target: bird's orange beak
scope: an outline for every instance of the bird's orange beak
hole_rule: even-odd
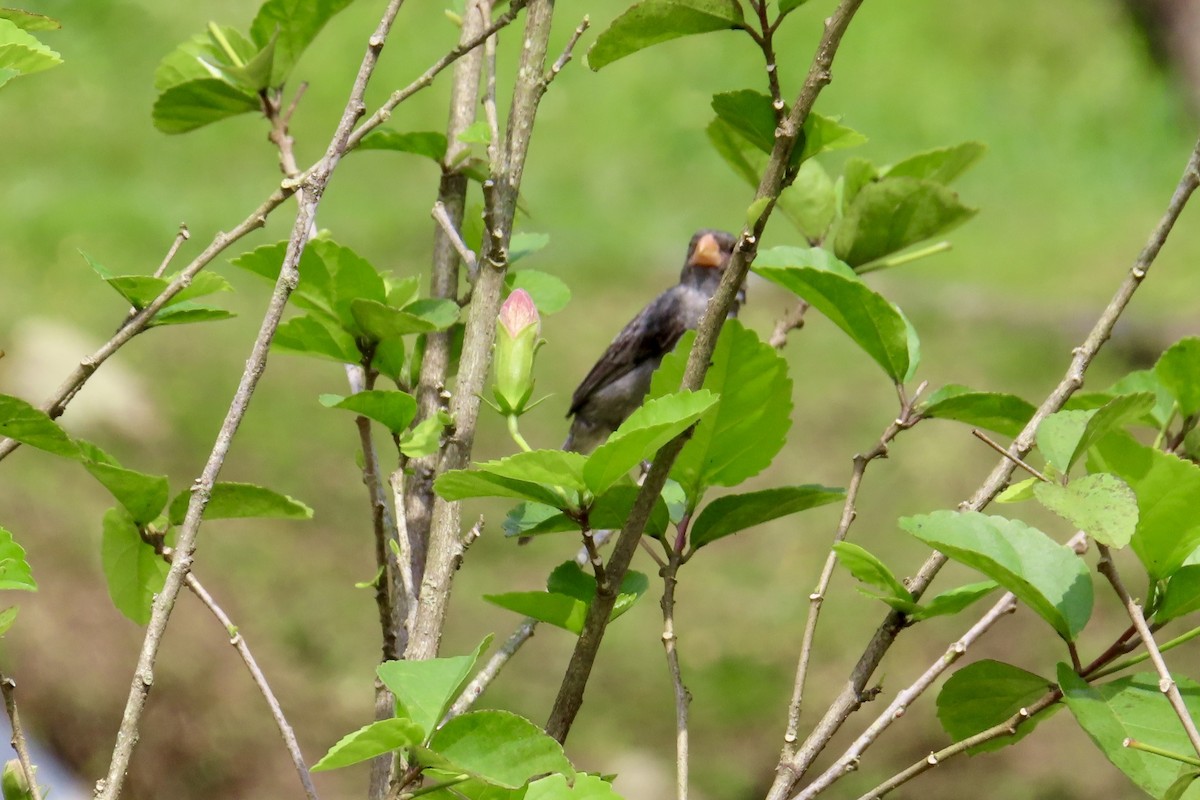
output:
[[[704,234],[697,243],[690,262],[692,266],[715,268],[722,266],[723,258],[719,244],[715,236],[711,234]]]

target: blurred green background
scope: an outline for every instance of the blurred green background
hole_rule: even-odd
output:
[[[1154,68],[1116,2],[871,0],[854,21],[817,108],[868,135],[870,143],[856,153],[885,164],[916,151],[977,138],[991,152],[957,187],[981,215],[951,236],[953,251],[871,280],[912,317],[924,344],[920,379],[1019,393],[1036,402],[1053,386],[1160,215],[1192,146],[1195,125],[1181,91]],[[40,402],[76,360],[109,335],[125,313],[119,298],[90,273],[79,248],[117,272],[152,272],[182,220],[193,234],[180,262],[253,209],[280,179],[263,122],[248,115],[185,136],[165,137],[150,126],[153,69],[162,56],[211,20],[245,28],[256,4],[45,0],[30,8],[62,20],[63,30],[41,36],[65,58],[62,67],[8,84],[0,102],[0,380],[0,389]],[[535,447],[559,444],[570,392],[613,334],[647,299],[673,282],[689,235],[698,227],[738,228],[752,194],[706,144],[712,93],[764,84],[761,64],[748,38],[722,33],[664,44],[592,74],[578,56],[545,96],[525,180],[526,230],[550,233],[551,245],[526,263],[564,278],[575,294],[568,309],[545,322],[537,387],[553,396],[522,425]],[[222,477],[270,485],[316,507],[311,524],[217,523],[204,528],[196,571],[239,625],[280,696],[310,760],[369,718],[378,637],[372,596],[353,585],[374,575],[369,510],[356,466],[351,418],[319,407],[316,394],[345,390],[339,368],[282,354],[273,358]],[[693,704],[693,778],[699,798],[760,796],[776,761],[807,602],[836,523],[837,508],[826,508],[718,543],[684,570],[677,632]],[[99,568],[100,517],[111,500],[83,471],[25,448],[0,466],[0,520],[27,549],[41,591],[18,599],[22,616],[0,647],[0,664],[20,682],[25,723],[91,780],[104,772],[142,633],[111,607]],[[127,797],[295,796],[295,778],[265,708],[220,628],[187,596],[169,627]],[[178,491],[198,474],[248,353],[268,290],[222,262],[214,267],[234,281],[237,321],[156,331],[137,340],[100,373],[118,373],[112,387],[90,386],[63,420],[141,471],[167,473]],[[618,787],[634,800],[670,794],[674,715],[653,597],[611,629],[568,752],[583,769],[619,773]],[[794,428],[778,463],[746,488],[810,482],[844,485],[854,452],[868,449],[896,412],[889,381],[828,322],[813,315],[785,350],[796,383]],[[932,421],[907,434],[869,472],[853,537],[907,575],[926,554],[895,527],[896,516],[956,505],[978,485],[995,460],[963,427]],[[343,163],[321,208],[319,225],[381,267],[406,276],[427,269],[437,171],[413,156],[364,152]],[[988,798],[1139,797],[1063,714],[1015,748],[936,769],[898,795],[948,799],[985,786]],[[1195,332],[1200,248],[1194,208],[1185,216],[1087,384],[1099,389],[1130,368],[1146,366],[1174,337]],[[464,653],[489,631],[505,637],[518,619],[479,600],[482,593],[539,588],[550,568],[575,552],[572,539],[549,537],[519,550],[499,532],[504,506],[479,504],[489,523],[458,576],[443,653]],[[311,84],[293,124],[302,165],[322,153],[382,4],[361,0],[331,23],[295,72]],[[883,610],[838,573],[824,615],[804,719],[812,721],[840,686]],[[573,641],[561,630],[540,630],[482,701],[544,721]],[[438,3],[403,9],[369,93],[369,108],[409,81],[457,40]],[[835,791],[851,797],[948,741],[923,701]],[[1047,676],[1061,657],[1039,621],[1021,610],[966,656],[1003,658]],[[971,623],[940,618],[903,637],[878,673],[886,696],[907,684]],[[788,19],[779,48],[785,96],[797,91],[830,0],[815,0]],[[392,115],[396,130],[444,130],[447,81],[442,80]],[[580,51],[622,10],[621,4],[559,4],[555,48],[586,13],[594,24]],[[754,281],[744,319],[765,336],[790,299]],[[362,796],[364,768],[318,776],[325,797]],[[484,415],[476,453],[482,460],[510,452],[500,419]],[[289,205],[227,255],[284,237],[292,221]],[[1119,628],[1119,607],[1106,600],[1084,655],[1104,647],[1103,630]],[[799,237],[777,218],[764,244],[799,244]],[[45,320],[95,340],[76,344]],[[846,730],[854,733],[877,708],[869,706]],[[968,578],[950,567],[938,587]]]

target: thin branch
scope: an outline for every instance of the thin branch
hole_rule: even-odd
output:
[[[1153,633],[1147,623],[1141,608],[1126,589],[1108,547],[1098,543],[1098,547],[1101,557],[1097,565],[1097,570],[1106,577],[1127,611],[1131,621],[1136,628],[1159,676],[1159,689],[1165,695],[1180,721],[1196,754],[1200,756],[1200,733],[1184,702],[1181,694],[1154,639]]]
[[[778,75],[777,59],[773,43],[774,30],[768,18],[768,9],[766,0],[751,0],[750,4],[756,15],[759,25],[760,35],[753,38],[760,48],[762,52],[773,109],[777,124],[784,119],[785,107]]]
[[[776,322],[768,343],[776,349],[781,349],[786,345],[788,334],[793,330],[797,330],[803,327],[805,315],[810,307],[806,301],[800,300],[794,308]]]
[[[404,631],[410,631],[414,624],[417,602],[417,585],[412,570],[414,559],[411,549],[411,537],[407,527],[404,500],[406,492],[404,466],[393,471],[389,479],[396,511],[398,549],[397,566],[400,573],[400,580],[405,600],[406,617],[404,623]]]
[[[298,203],[297,214],[276,285],[238,386],[201,475],[194,484],[185,519],[179,531],[171,568],[153,605],[106,778],[98,783],[95,794],[97,800],[117,800],[138,736],[139,724],[154,677],[154,665],[166,626],[195,555],[200,521],[235,435],[266,366],[270,343],[280,322],[289,297],[299,280],[298,265],[312,228],[321,196],[346,147],[354,122],[362,113],[365,91],[402,0],[390,1],[375,32],[370,39],[347,103],[324,156],[305,179],[303,202]]]
[[[675,591],[678,583],[677,576],[681,562],[679,551],[674,551],[669,555],[670,561],[662,573],[664,589],[660,604],[663,614],[664,625],[662,639],[669,672],[674,692],[676,719],[676,800],[687,800],[689,784],[689,735],[688,712],[691,696],[683,682],[679,660],[677,638],[674,627]]]
[[[789,114],[776,130],[774,146],[756,193],[756,198],[767,198],[768,202],[752,229],[743,230],[719,285],[700,322],[681,385],[684,390],[700,389],[716,344],[717,335],[745,278],[760,238],[774,207],[774,201],[790,179],[786,168],[806,118],[821,91],[831,80],[831,66],[843,36],[862,0],[843,0],[829,18],[805,82]],[[606,595],[598,593],[589,611],[546,727],[547,733],[561,742],[565,741],[577,713],[615,601],[615,593]],[[654,503],[661,492],[671,466],[691,433],[690,429],[659,450],[618,538],[608,563],[609,579],[618,586],[623,580]]]
[[[223,626],[230,636],[230,642],[244,662],[254,682],[266,701],[282,737],[309,800],[317,800],[317,794],[293,729],[284,714],[282,708],[238,628],[193,574],[189,573],[186,577],[187,586],[192,592]]]
[[[439,199],[434,205],[431,214],[459,256],[466,265],[469,273],[473,275],[478,269],[476,257],[466,244],[454,223],[448,214],[444,203]]]
[[[791,753],[788,748],[798,740],[799,723],[804,691],[813,649],[820,611],[837,563],[836,554],[830,549],[816,587],[809,596],[810,604],[802,638],[801,649],[785,733],[785,756]],[[899,415],[890,423],[871,450],[854,456],[851,476],[838,526],[833,539],[834,544],[844,541],[857,515],[857,499],[866,469],[873,460],[887,457],[891,444],[900,433],[916,424],[921,418],[914,413],[915,401],[908,401],[901,407]]]
[[[535,633],[539,621],[531,617],[526,617],[518,626],[501,647],[493,654],[485,665],[466,686],[447,712],[447,719],[455,717],[467,711],[481,695],[513,656]]]
[[[377,452],[374,443],[370,418],[357,414],[355,421],[363,461],[362,480],[367,489],[371,511],[373,536],[378,574],[375,587],[375,595],[382,636],[382,661],[398,659],[404,648],[406,630],[403,624],[407,616],[407,608],[403,606],[404,596],[393,596],[392,588],[394,584],[392,577],[398,569],[389,543],[397,540],[397,529],[384,485]],[[352,393],[371,390],[374,384],[374,375],[361,366],[347,365],[346,369]]]
[[[1199,141],[1164,213],[1115,294],[1082,344],[1076,348],[1064,378],[1047,397],[1009,448],[1008,453],[1021,458],[1032,449],[1037,428],[1046,417],[1062,408],[1067,399],[1082,385],[1084,375],[1152,265],[1189,198],[1200,183],[1200,145]],[[769,800],[780,800],[789,794],[845,720],[859,707],[861,695],[875,670],[903,627],[905,618],[900,612],[891,612],[877,629],[853,669],[844,689],[835,699],[794,756],[781,762],[777,770],[776,780],[768,796]],[[972,497],[959,506],[964,510],[982,510],[1008,483],[1015,466],[1008,458],[1000,461]],[[908,586],[915,599],[919,599],[947,560],[936,550],[926,561]]]
[[[1013,716],[999,724],[933,753],[916,762],[906,769],[861,796],[858,800],[879,800],[890,792],[928,770],[940,765],[950,758],[966,753],[969,749],[1001,737],[1015,735],[1020,726],[1029,722],[1058,702],[1062,696],[1061,691],[1056,687],[1031,704],[1018,710]]]
[[[14,680],[0,673],[0,691],[3,695],[5,708],[11,724],[12,736],[10,742],[18,757],[18,761],[26,780],[31,800],[42,800],[41,792],[36,779],[36,772],[29,753],[27,743],[20,720],[15,699],[16,684]]]
[[[1016,607],[1016,597],[1011,593],[1006,593],[964,636],[957,641],[912,684],[898,693],[896,697],[865,731],[849,746],[838,760],[810,784],[797,796],[798,800],[811,800],[853,769],[868,747],[893,723],[905,714],[909,706],[966,652],[968,648],[1004,616],[1013,612]]]
[[[1051,482],[1049,478],[1041,472],[1016,455],[1011,453],[992,439],[986,434],[977,428],[972,430],[972,435],[983,442],[1000,455],[1042,482],[1047,483]]]
[[[570,38],[544,78],[544,83],[548,86],[572,59],[574,49],[580,39],[590,26],[590,17],[586,14],[580,23],[573,32]]]
[[[178,231],[162,262],[153,274],[154,277],[161,277],[169,266],[183,243],[190,238],[190,233],[186,223],[181,223]]]

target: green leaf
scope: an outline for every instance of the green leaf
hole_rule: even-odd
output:
[[[645,0],[630,7],[599,35],[587,54],[589,68],[596,71],[617,60],[647,47],[684,36],[742,27],[744,17],[740,4],[733,0]]]
[[[718,153],[735,172],[752,186],[757,187],[762,169],[766,162],[766,156],[752,146],[733,126],[719,118],[710,123],[706,130],[710,142]]]
[[[957,670],[946,682],[937,697],[938,718],[946,732],[956,741],[961,741],[1002,723],[1047,694],[1055,686],[1046,679],[1007,663],[985,658]],[[1021,725],[1014,735],[1000,737],[967,749],[970,755],[997,750],[1015,743],[1030,733],[1048,714],[1043,714]]]
[[[48,69],[62,63],[61,56],[25,30],[11,18],[0,18],[0,70],[13,73],[12,77],[29,74]],[[26,14],[29,12],[16,12]],[[28,17],[21,20],[27,21]]]
[[[1086,565],[1072,550],[1053,541],[1042,532],[1019,521],[973,512],[938,511],[928,515],[900,518],[900,527],[948,556],[984,574],[1014,594],[1052,625],[1065,640],[1072,641],[1090,618],[1093,600],[1093,589]]]
[[[718,397],[704,388],[696,392],[683,391],[652,398],[630,415],[610,437],[588,457],[583,468],[583,476],[587,490],[599,495],[618,481],[643,460],[650,458],[663,446],[688,428],[717,403]]]
[[[484,600],[507,610],[530,617],[580,635],[587,615],[588,604],[568,595],[535,591],[483,595]]]
[[[470,125],[456,137],[458,141],[469,144],[488,144],[491,140],[490,127],[487,120],[478,120]]]
[[[39,449],[68,458],[76,459],[80,457],[79,448],[61,428],[45,413],[19,398],[0,394],[0,435]]]
[[[357,334],[356,325],[362,324],[355,306],[361,303],[368,303],[386,308],[387,293],[383,278],[374,266],[350,249],[326,240],[311,243],[311,247],[318,252],[332,276],[333,306],[338,318],[347,330]]]
[[[1162,796],[1162,800],[1180,800],[1193,783],[1200,775],[1200,770],[1193,770],[1185,772],[1176,779]]]
[[[1184,417],[1193,415],[1200,411],[1200,338],[1190,337],[1178,341],[1166,350],[1155,365],[1154,373],[1178,403],[1180,412]]]
[[[167,503],[169,487],[166,476],[154,476],[108,464],[85,460],[83,464],[87,471],[101,483],[127,511],[135,524],[141,526],[147,525],[158,517]]]
[[[202,272],[193,276],[187,286],[178,293],[167,304],[167,308],[172,307],[194,299],[222,292],[232,292],[232,285],[222,276],[213,272]],[[178,272],[166,278],[168,283],[178,278]]]
[[[535,536],[541,534],[581,530],[581,522],[555,507],[536,503],[529,502],[516,505],[509,513],[502,526],[507,536]],[[617,530],[621,528],[629,516],[639,490],[638,486],[617,484],[594,500],[588,512],[588,527],[593,530]],[[660,498],[656,503],[646,524],[643,534],[658,538],[665,532],[669,521],[667,505]]]
[[[551,773],[561,773],[573,778],[574,772],[559,743],[530,721],[506,711],[489,710],[470,712],[451,719],[435,733],[429,743],[429,750],[441,758],[433,766],[446,767],[473,775],[496,785],[512,789],[519,788],[535,776]],[[425,753],[421,752],[417,757],[424,762]]]
[[[539,251],[545,248],[550,243],[550,235],[545,233],[517,232],[511,236],[508,254],[510,264]],[[510,284],[510,288],[526,288],[524,287],[513,287]],[[542,310],[540,304],[538,310]]]
[[[412,430],[404,432],[400,439],[399,448],[404,455],[410,458],[421,458],[432,454],[440,448],[442,434],[450,420],[450,416],[442,411],[436,416],[430,417],[417,424]]]
[[[844,163],[841,181],[842,208],[844,213],[857,197],[862,188],[879,179],[880,177],[878,170],[871,162],[861,158],[850,158]]]
[[[343,737],[310,769],[314,772],[335,769],[355,764],[398,749],[416,746],[423,740],[423,733],[419,725],[406,718],[392,718],[371,723]]]
[[[38,585],[32,576],[31,569],[25,558],[25,551],[15,540],[12,533],[0,526],[0,590],[6,589],[36,591]],[[15,609],[10,609],[15,617]]]
[[[530,783],[523,796],[523,800],[622,800],[611,783],[598,776],[578,773],[575,778],[574,783],[569,785],[566,776],[557,774],[549,775]]]
[[[746,211],[746,223],[750,226],[754,226],[759,218],[771,202],[771,197],[761,197],[753,201]]]
[[[1110,547],[1121,548],[1128,544],[1135,532],[1138,519],[1137,499],[1132,489],[1117,476],[1106,473],[1096,473],[1073,480],[1066,486],[1052,482],[1042,482],[1034,487],[1034,494],[1043,506],[1067,520],[1097,541]]]
[[[317,240],[304,250],[299,265],[300,279],[292,296],[292,302],[299,307],[319,311],[325,316],[331,318],[337,317],[334,311],[333,280],[330,268],[316,246]],[[262,246],[231,260],[231,264],[261,277],[274,284],[278,279],[289,242],[285,240]]]
[[[1110,761],[1136,784],[1153,797],[1162,797],[1181,775],[1195,768],[1149,753],[1122,746],[1127,737],[1176,752],[1193,752],[1177,716],[1159,688],[1157,675],[1143,673],[1096,686],[1088,686],[1068,665],[1059,664],[1058,679],[1067,706],[1079,724]],[[1200,718],[1200,685],[1177,675],[1176,679],[1186,707],[1194,720]]]
[[[562,280],[551,274],[534,270],[523,269],[509,272],[505,279],[506,288],[510,292],[515,289],[525,289],[531,296],[540,314],[554,314],[566,307],[571,298],[571,291]]]
[[[1097,410],[1068,410],[1054,413],[1040,423],[1036,436],[1037,447],[1048,463],[1064,475],[1069,471],[1075,453],[1090,419]]]
[[[319,398],[320,403],[327,407],[347,410],[381,423],[396,435],[404,433],[415,417],[417,409],[416,399],[404,392],[384,390],[370,390],[359,392],[347,397],[331,394],[322,394]]]
[[[774,146],[775,130],[777,126],[775,112],[770,97],[754,90],[739,90],[714,95],[711,104],[717,117],[762,152],[770,154]]]
[[[913,155],[886,169],[884,175],[891,177],[907,177],[932,181],[945,185],[950,183],[977,163],[985,153],[987,148],[983,143],[972,141],[953,146],[931,150]]]
[[[783,357],[738,320],[728,320],[723,324],[703,388],[721,396],[716,410],[701,420],[671,469],[671,477],[680,483],[694,507],[707,486],[734,486],[764,470],[783,447],[791,422],[791,400],[792,386]],[[654,374],[649,397],[659,396],[680,385],[695,334],[686,333]]]
[[[202,78],[173,86],[160,93],[153,106],[152,116],[155,127],[163,133],[172,134],[184,133],[227,118],[249,112],[260,111],[259,99],[238,87],[218,78]]]
[[[236,67],[236,62],[245,63],[254,58],[259,48],[237,29],[210,24],[208,31],[194,36],[178,46],[162,59],[156,69],[154,77],[154,87],[160,94],[171,88],[204,79],[215,79],[224,83],[250,97],[255,97],[254,92],[238,85],[238,80],[229,72]]]
[[[1071,466],[1094,444],[1109,433],[1121,429],[1126,425],[1133,423],[1150,412],[1155,403],[1155,396],[1151,393],[1136,393],[1116,397],[1097,410],[1087,423],[1080,440],[1071,456],[1070,462]]]
[[[261,49],[274,39],[276,50],[271,78],[271,86],[279,86],[286,81],[301,55],[331,18],[350,4],[351,0],[267,0],[260,7],[250,27],[250,36]]]
[[[313,315],[304,315],[288,320],[280,325],[272,342],[272,347],[281,350],[333,360],[339,363],[358,363],[362,357],[352,336],[336,325],[324,321]]]
[[[592,575],[584,571],[578,563],[572,560],[562,563],[553,570],[547,579],[546,587],[548,592],[566,595],[590,604],[595,598],[597,591],[597,582]],[[629,569],[622,581],[619,596],[641,597],[649,589],[649,579],[645,574]],[[626,610],[614,608],[613,620]]]
[[[691,529],[690,538],[693,548],[697,549],[713,541],[774,519],[844,499],[845,493],[843,489],[812,485],[777,488],[742,494],[724,496],[707,505],[694,522]]]
[[[816,160],[807,160],[802,163],[792,184],[783,190],[777,202],[777,207],[809,241],[822,241],[837,213],[837,199],[835,185],[825,168]]]
[[[778,7],[780,18],[792,12],[792,11],[808,2],[808,0],[779,0]]]
[[[11,628],[14,623],[20,607],[12,606],[0,611],[0,637],[4,636]]]
[[[919,621],[939,616],[956,614],[996,589],[998,584],[993,581],[984,581],[958,587],[939,593],[926,603],[919,606],[914,610],[906,611],[911,621]]]
[[[230,66],[226,71],[241,87],[256,93],[271,87],[271,75],[273,71],[277,37],[272,36],[269,41],[251,57],[243,61],[241,65]]]
[[[857,267],[897,252],[917,243],[946,232],[970,219],[978,211],[962,204],[955,192],[936,182],[906,177],[886,177],[862,186],[848,207],[834,237],[833,248],[836,255],[851,266]]]
[[[417,333],[425,333],[445,329],[458,320],[458,305],[450,301],[442,301],[450,305],[438,305],[433,313],[424,315],[390,307],[383,303],[367,299],[356,299],[350,302],[350,309],[358,329],[367,337],[375,341]]]
[[[396,698],[397,717],[406,717],[420,727],[422,734],[417,743],[426,741],[444,717],[447,710],[463,688],[480,656],[489,646],[493,638],[489,634],[469,655],[421,660],[386,661],[377,668],[378,676]]]
[[[796,149],[792,156],[793,164],[808,160],[821,153],[858,146],[867,142],[867,136],[841,124],[840,120],[823,116],[811,111],[805,120],[803,128],[803,147]]]
[[[912,604],[912,594],[884,563],[864,548],[853,543],[842,541],[834,544],[832,549],[841,565],[847,569],[856,580],[884,591],[884,597],[894,598]]]
[[[1140,444],[1126,433],[1107,436],[1093,448],[1089,468],[1093,472],[1110,472],[1122,479],[1134,490],[1138,505],[1138,521],[1131,545],[1154,581],[1173,574],[1200,544],[1200,520],[1195,511],[1200,505],[1200,467],[1193,463]]]
[[[452,470],[444,473],[435,480],[434,488],[442,498],[451,501],[480,497],[509,497],[557,507],[564,505],[564,498],[557,494],[551,489],[536,483],[513,479],[497,474],[475,470]]]
[[[1185,615],[1200,609],[1200,564],[1190,564],[1181,567],[1171,576],[1161,602],[1154,616],[1154,621],[1162,623]]]
[[[763,277],[794,292],[820,311],[846,333],[874,360],[879,364],[894,382],[902,383],[911,377],[919,360],[919,352],[915,334],[906,318],[900,310],[856,278],[852,279],[839,274],[810,267],[778,269],[758,267],[755,271]]]
[[[161,591],[169,568],[163,559],[155,553],[154,548],[142,540],[138,528],[124,508],[114,508],[107,511],[103,518],[102,565],[111,599],[118,610],[137,624],[144,625],[149,621],[154,596]]]
[[[377,128],[365,136],[358,145],[357,150],[386,150],[416,154],[430,159],[439,163],[444,159],[447,148],[447,140],[444,134],[430,131],[412,132],[400,132],[382,128]]]
[[[756,257],[753,267],[756,271],[760,268],[774,268],[779,269],[808,267],[819,270],[831,272],[851,280],[858,280],[857,276],[849,266],[839,260],[829,251],[819,247],[806,247],[778,246],[760,251]]]
[[[583,571],[574,561],[562,563],[547,579],[547,592],[517,592],[484,596],[485,600],[506,609],[541,621],[580,635],[587,616],[588,609],[596,594],[596,580]],[[649,580],[644,574],[631,570],[626,574],[609,619],[614,620],[629,610],[648,589]]]
[[[312,518],[313,510],[303,503],[291,497],[257,485],[233,482],[219,482],[214,485],[203,515],[205,520],[243,518],[270,518],[299,520]],[[191,495],[189,490],[178,494],[171,502],[168,514],[170,522],[177,525],[184,521]]]
[[[517,454],[501,459],[476,464],[476,470],[512,480],[559,487],[579,491],[585,488],[586,457],[578,453],[559,450],[534,450]]]
[[[227,310],[215,307],[184,302],[170,304],[153,316],[148,327],[157,327],[169,325],[190,324],[231,319],[237,315]]]
[[[927,417],[953,420],[999,433],[1006,436],[1016,437],[1033,416],[1035,409],[1033,405],[1014,395],[1003,393],[977,392],[964,386],[949,384],[939,389],[928,397],[921,406],[921,413]]]
[[[40,14],[13,8],[0,8],[0,19],[7,20],[23,30],[28,31],[37,31],[58,30],[62,27],[60,22],[53,18]]]
[[[1003,503],[1010,503],[1021,502],[1035,498],[1035,487],[1037,483],[1042,482],[1036,477],[1031,477],[1010,485],[1001,492],[995,499],[996,502]]]

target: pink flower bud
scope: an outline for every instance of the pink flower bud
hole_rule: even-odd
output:
[[[495,381],[493,392],[501,412],[507,415],[521,415],[525,410],[533,390],[532,368],[540,331],[540,319],[536,306],[528,293],[522,289],[515,289],[501,306],[498,316],[494,358]]]
[[[540,318],[535,303],[526,290],[518,288],[512,292],[502,305],[499,311],[499,321],[504,327],[510,337],[515,337],[531,325],[537,325],[535,336],[540,333]]]

